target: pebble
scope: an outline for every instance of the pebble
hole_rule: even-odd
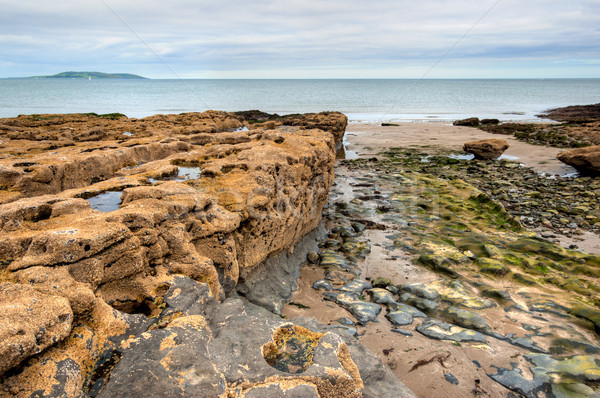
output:
[[[317,281],[313,283],[312,287],[317,290],[322,289],[329,291],[331,290],[333,286],[331,282],[321,279],[323,280],[317,280]]]
[[[455,385],[459,385],[459,382],[457,378],[453,375],[449,373],[444,373],[444,377],[446,381],[450,383]]]
[[[392,329],[391,331],[395,333],[396,333],[409,337],[413,336],[412,332],[409,331],[404,329]]]

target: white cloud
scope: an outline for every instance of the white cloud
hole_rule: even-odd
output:
[[[446,65],[462,63],[469,71],[475,59],[479,68],[497,71],[498,59],[531,68],[529,60],[567,59],[578,60],[597,59],[600,52],[599,4],[597,0],[527,0],[488,0],[483,2],[475,0],[384,1],[332,0],[260,0],[251,2],[238,0],[211,1],[172,0],[168,3],[156,0],[55,0],[51,2],[36,0],[0,0],[0,59],[13,64],[0,66],[0,77],[26,73],[37,74],[50,68],[69,69],[90,65],[106,66],[118,71],[137,72],[134,60],[154,77],[173,77],[130,29],[134,32],[175,70],[183,75],[201,77],[222,71],[233,76],[273,77],[280,76],[294,77],[296,73],[335,74],[335,68],[364,77],[370,73],[377,78],[384,71],[392,77],[413,77],[426,70],[444,53],[452,49],[436,67],[436,73],[443,72]],[[448,66],[448,74],[457,72]],[[568,75],[568,68],[559,72]]]

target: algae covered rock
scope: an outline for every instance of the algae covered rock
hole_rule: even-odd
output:
[[[473,118],[468,118],[454,121],[453,124],[455,126],[461,126],[476,127],[480,125],[480,119],[476,117],[471,117]]]

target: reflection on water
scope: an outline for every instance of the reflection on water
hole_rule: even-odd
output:
[[[198,167],[185,167],[179,166],[178,171],[176,175],[166,176],[158,178],[149,178],[147,182],[153,183],[157,183],[161,181],[176,181],[181,182],[200,178],[201,174],[201,169]]]
[[[498,158],[501,160],[503,159],[507,160],[511,160],[516,161],[514,160],[519,160],[519,157],[508,155],[502,155]]]
[[[121,191],[108,191],[87,199],[91,206],[91,208],[97,210],[101,212],[110,212],[114,211],[118,209],[121,203]]]
[[[453,159],[464,160],[471,160],[475,158],[476,157],[472,154],[452,154],[448,156]]]
[[[341,145],[339,149],[337,150],[336,155],[336,159],[358,159],[359,157],[358,153],[354,151],[346,149],[345,145]]]

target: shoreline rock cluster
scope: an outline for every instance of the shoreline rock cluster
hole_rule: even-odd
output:
[[[186,394],[210,396],[279,396],[284,391],[293,396],[353,396],[377,388],[402,388],[401,384],[379,367],[375,358],[356,364],[356,346],[329,332],[296,328],[292,344],[271,336],[277,330],[287,337],[288,322],[249,303],[237,295],[267,259],[293,250],[297,243],[318,226],[333,178],[336,147],[340,145],[347,120],[342,113],[295,115],[284,122],[251,123],[236,114],[211,111],[199,114],[158,115],[142,119],[129,119],[121,115],[34,115],[0,120],[0,307],[0,384],[4,394],[19,396],[136,396],[137,390],[153,397]],[[300,341],[310,342],[311,356],[301,349],[273,368],[266,360]],[[301,376],[284,370],[300,361],[308,368]]]
[[[534,172],[513,162],[464,160],[408,148],[391,148],[379,158],[342,161],[337,167],[336,181],[325,214],[328,233],[320,245],[319,256],[303,284],[313,288],[293,296],[284,313],[317,317],[321,321],[357,337],[359,341],[378,354],[407,386],[423,396],[466,396],[470,394],[496,396],[570,396],[576,392],[582,396],[597,397],[597,375],[600,369],[598,338],[600,315],[597,284],[599,257],[577,250],[568,250],[524,228],[516,211],[495,200],[484,184],[509,184],[520,193]],[[544,212],[546,207],[539,204],[528,208]],[[569,179],[565,187],[573,187],[581,182]],[[555,194],[568,188],[548,188]],[[581,186],[591,188],[589,178]]]
[[[481,119],[474,117],[455,121],[453,125],[475,127],[494,134],[511,135],[524,142],[561,148],[580,148],[600,144],[600,104],[593,105],[573,106],[551,109],[537,116],[541,118],[554,120],[560,123],[535,123],[501,122],[495,119]]]

